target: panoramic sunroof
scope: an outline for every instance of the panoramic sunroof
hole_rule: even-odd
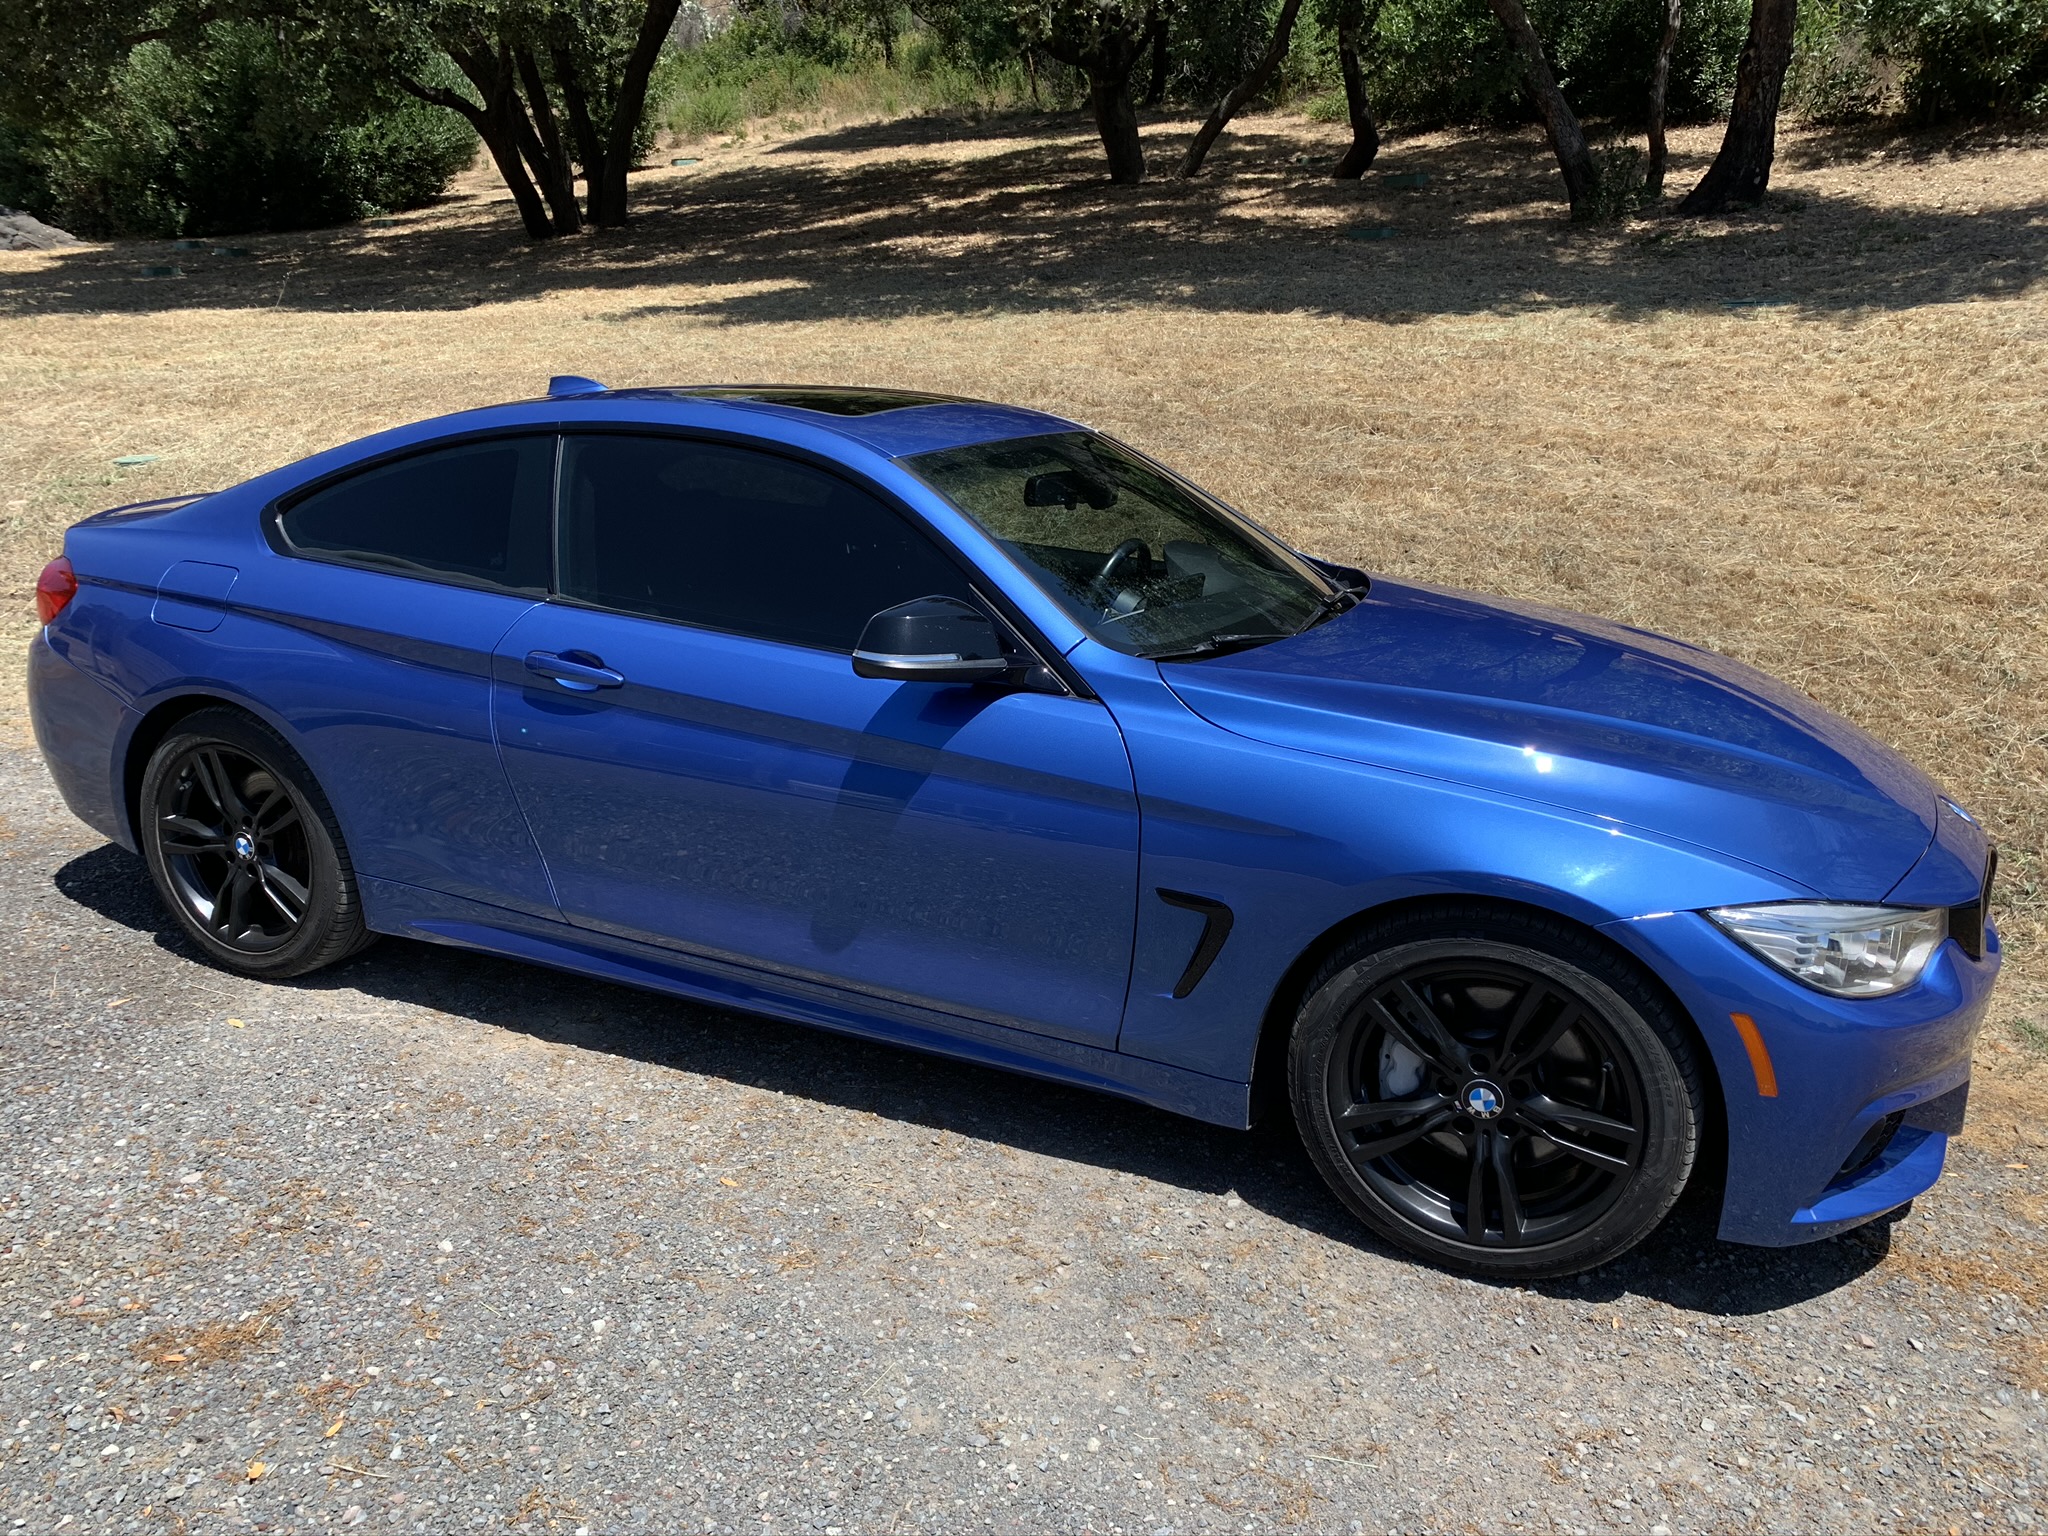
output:
[[[677,389],[674,393],[689,396],[752,401],[814,411],[839,416],[858,417],[913,407],[946,403],[960,403],[960,398],[904,391],[839,388],[824,386],[732,386]]]

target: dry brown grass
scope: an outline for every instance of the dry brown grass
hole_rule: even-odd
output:
[[[192,1370],[242,1357],[274,1331],[275,1319],[293,1306],[292,1298],[284,1297],[272,1301],[244,1319],[234,1322],[211,1320],[188,1327],[170,1327],[150,1333],[131,1348],[132,1357],[158,1367],[176,1370]]]
[[[1095,423],[1175,462],[1306,547],[1406,577],[1522,594],[1686,636],[1783,675],[1915,757],[1989,822],[2008,851],[2004,921],[2015,954],[2003,1014],[2048,1021],[2042,851],[2048,840],[2048,376],[2048,143],[1953,145],[1791,133],[1780,157],[1779,200],[1767,212],[1700,229],[1657,220],[1583,231],[1563,222],[1539,140],[1438,135],[1395,141],[1379,170],[1428,169],[1425,191],[1331,184],[1291,156],[1329,153],[1333,132],[1295,118],[1257,118],[1227,139],[1202,182],[1109,190],[1087,131],[1073,120],[878,124],[707,149],[700,167],[647,174],[633,231],[530,247],[482,177],[400,226],[249,239],[250,261],[170,255],[162,244],[0,257],[0,357],[14,400],[0,443],[6,502],[0,574],[22,593],[70,520],[102,504],[221,484],[364,432],[425,414],[535,392],[551,371],[622,381],[835,380],[959,392],[1036,404]],[[1714,139],[1680,134],[1673,185],[1687,186]],[[136,278],[139,261],[185,264],[178,280]],[[164,456],[141,472],[109,468],[131,451]],[[5,618],[20,641],[32,622],[25,597]],[[1344,238],[1352,226],[1396,228],[1384,242]],[[18,684],[0,702],[19,725]]]

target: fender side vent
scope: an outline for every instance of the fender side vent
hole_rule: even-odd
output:
[[[1183,892],[1156,888],[1156,894],[1168,905],[1202,914],[1205,920],[1204,928],[1181,976],[1170,994],[1176,1000],[1186,998],[1202,980],[1220,953],[1234,925],[1234,915],[1230,907],[1220,901]]]

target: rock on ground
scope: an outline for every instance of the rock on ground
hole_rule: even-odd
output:
[[[0,207],[0,250],[41,250],[54,249],[81,244],[78,238],[27,213]]]

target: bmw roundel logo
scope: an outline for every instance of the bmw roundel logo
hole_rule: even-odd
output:
[[[1462,1096],[1465,1110],[1474,1117],[1480,1119],[1492,1119],[1500,1115],[1504,1107],[1503,1096],[1500,1089],[1490,1082],[1481,1080],[1470,1083]]]
[[[238,858],[245,861],[252,859],[256,851],[254,840],[246,833],[237,833],[232,842],[233,851]]]

